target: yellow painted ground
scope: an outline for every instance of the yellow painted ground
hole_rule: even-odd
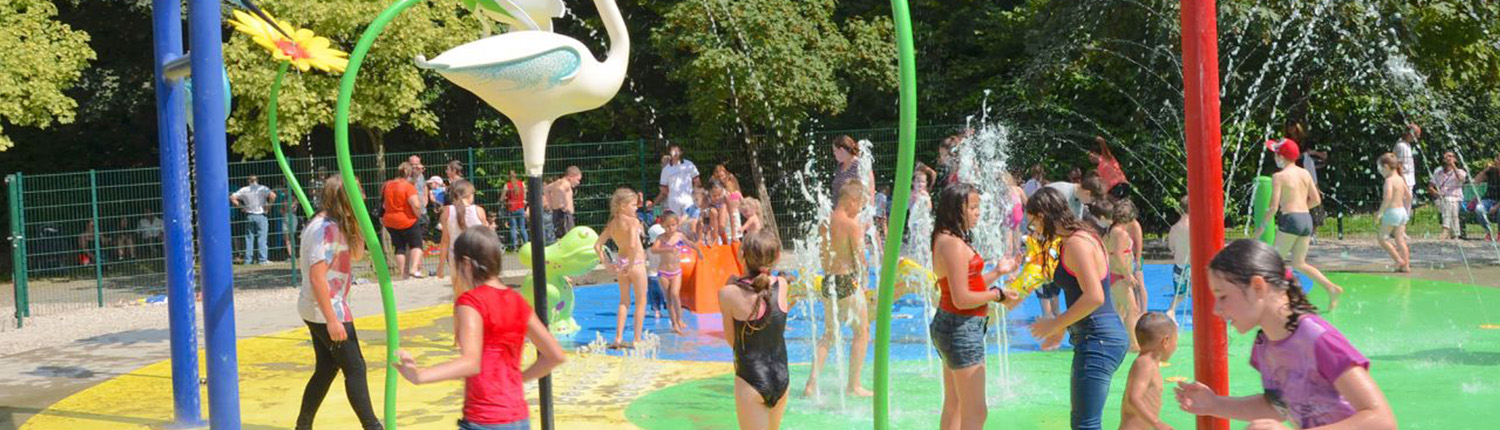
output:
[[[731,373],[733,364],[630,359],[602,355],[569,353],[569,361],[553,373],[556,420],[559,429],[636,429],[623,416],[627,404],[647,393],[685,381]],[[21,427],[25,430],[75,429],[150,429],[170,424],[172,418],[171,363],[164,360],[110,380],[73,395],[36,414]],[[245,429],[293,427],[306,381],[311,374],[314,360],[307,330],[297,329],[239,341],[238,349],[242,421]],[[463,388],[461,380],[416,387],[400,379],[398,391],[400,429],[452,429],[461,415]],[[404,313],[400,318],[403,348],[412,352],[426,366],[456,356],[451,333],[451,305],[442,305]],[[384,354],[383,317],[373,316],[356,320],[367,366],[373,405],[380,416],[384,395]],[[316,423],[319,428],[356,428],[357,421],[346,399],[342,379],[335,381],[320,410]],[[533,417],[538,416],[534,384],[527,386]],[[206,412],[207,396],[205,385],[202,399]]]

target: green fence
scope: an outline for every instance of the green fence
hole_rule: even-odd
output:
[[[26,317],[93,307],[139,303],[166,292],[161,232],[152,221],[161,215],[161,181],[158,167],[33,175],[19,172],[6,177],[13,253],[14,293],[0,299],[0,312],[20,326]],[[648,200],[656,197],[661,157],[670,143],[682,144],[705,178],[721,163],[739,178],[747,196],[756,196],[744,142],[694,142],[683,140],[654,139],[588,143],[550,144],[545,177],[552,180],[568,166],[580,166],[586,177],[574,196],[578,224],[601,228],[609,214],[607,198],[619,186],[643,189]],[[877,182],[889,184],[894,171],[896,132],[894,127],[814,133],[783,139],[761,138],[767,148],[758,155],[782,237],[798,237],[816,211],[804,195],[802,182],[826,183],[834,165],[828,146],[834,136],[845,134],[874,142]],[[409,156],[420,156],[428,176],[444,176],[444,166],[455,159],[464,165],[464,175],[477,186],[476,202],[492,214],[501,214],[503,185],[510,171],[523,172],[520,146],[510,146],[384,154],[382,160],[371,154],[354,156],[352,160],[370,208],[379,206],[379,188]],[[294,287],[298,278],[289,259],[295,247],[295,200],[273,160],[230,163],[230,190],[238,190],[252,174],[278,194],[278,200],[268,209],[270,266],[235,266],[234,288],[241,290]],[[338,171],[333,156],[291,159],[292,167],[305,187],[319,168]],[[919,154],[933,154],[938,141],[958,129],[954,126],[931,126],[918,129]],[[239,209],[230,211],[235,263],[242,262],[248,221]],[[508,240],[507,228],[502,222],[500,235]]]

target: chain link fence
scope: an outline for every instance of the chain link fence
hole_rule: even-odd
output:
[[[166,292],[161,217],[161,179],[158,167],[32,175],[18,172],[6,178],[12,242],[13,292],[0,297],[0,330],[21,326],[26,317],[61,313],[86,308],[159,301]],[[657,139],[549,145],[545,180],[556,180],[568,166],[578,166],[585,175],[575,194],[576,224],[600,229],[609,220],[608,196],[619,186],[643,191],[646,199],[656,199],[662,158],[669,144],[681,144],[706,180],[721,163],[738,178],[747,196],[757,196],[748,150],[743,142],[695,142],[683,140]],[[893,180],[897,131],[894,127],[811,133],[784,139],[760,137],[759,162],[781,234],[801,234],[816,211],[799,190],[805,182],[826,183],[835,165],[828,147],[834,136],[843,135],[873,141],[877,182],[888,186]],[[231,210],[235,289],[244,290],[294,287],[299,280],[294,263],[298,228],[306,222],[274,159],[230,163],[229,190],[238,190],[254,175],[278,197],[265,209],[268,220],[267,249],[272,265],[244,265],[251,223],[240,208]],[[499,218],[499,236],[510,243],[509,226],[504,221],[504,186],[512,172],[523,177],[520,146],[507,146],[353,156],[351,160],[369,208],[379,207],[381,187],[410,156],[418,156],[426,167],[424,175],[445,177],[445,166],[451,161],[462,163],[462,175],[476,185],[475,203]],[[310,200],[315,198],[318,171],[338,172],[335,157],[313,157],[288,160]],[[958,130],[958,126],[927,126],[918,130],[918,154],[934,154],[938,141]],[[427,266],[436,265],[436,258],[426,258]],[[366,264],[362,277],[373,277]]]

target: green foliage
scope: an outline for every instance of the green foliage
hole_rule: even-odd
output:
[[[355,90],[350,116],[351,124],[379,134],[404,126],[429,134],[437,133],[439,120],[433,109],[437,99],[454,95],[453,87],[438,77],[415,67],[413,60],[417,55],[433,56],[479,36],[478,24],[470,13],[459,10],[456,2],[420,2],[409,9],[390,25],[365,58]],[[225,60],[233,86],[235,105],[227,130],[238,137],[233,146],[235,151],[250,157],[264,156],[270,152],[266,126],[266,104],[277,66],[271,55],[244,34],[233,34],[225,47]],[[332,40],[334,45],[347,52],[351,50],[366,27],[389,3],[382,1],[347,1],[307,2],[292,0],[262,0],[258,5],[278,18]],[[317,128],[332,125],[340,76],[314,71],[297,74],[294,69],[284,81],[280,99],[279,128],[281,141],[292,145]]]
[[[0,52],[6,53],[4,61],[0,61],[0,116],[0,152],[15,145],[5,134],[4,123],[29,127],[46,128],[55,123],[64,124],[73,122],[78,103],[64,92],[77,82],[83,70],[95,57],[94,51],[88,46],[89,35],[56,20],[57,8],[50,0],[8,0],[0,5]]]
[[[686,85],[687,102],[699,136],[710,139],[761,134],[791,137],[813,118],[839,114],[846,109],[850,87],[856,85],[888,91],[894,88],[896,75],[893,27],[888,18],[869,20],[850,18],[841,23],[834,20],[835,2],[831,0],[788,1],[774,0],[701,0],[675,3],[663,15],[663,25],[652,30],[652,43],[669,65],[668,77]]]

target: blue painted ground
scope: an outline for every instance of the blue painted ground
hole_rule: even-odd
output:
[[[681,336],[672,333],[665,309],[657,318],[649,308],[644,328],[662,339],[658,355],[660,359],[702,361],[732,361],[732,352],[722,339],[722,323],[719,314],[696,314],[683,310],[689,326],[688,334]],[[577,291],[575,318],[583,330],[561,340],[566,348],[573,349],[593,341],[599,335],[609,342],[614,338],[619,292],[615,283],[580,287]],[[927,315],[923,315],[925,307],[914,294],[898,299],[893,314],[892,357],[897,360],[926,359],[931,349],[927,340]],[[811,316],[821,319],[822,309],[805,301],[791,309],[786,335],[790,362],[809,362],[812,355],[814,328],[821,326]],[[1042,313],[1040,301],[1033,296],[1008,316],[1011,351],[1035,351],[1040,347],[1028,332],[1028,325]],[[1165,312],[1172,299],[1172,266],[1151,264],[1143,269],[1150,296],[1148,309]],[[1191,318],[1185,303],[1179,310],[1179,321],[1184,325],[1183,330],[1190,330]],[[627,318],[625,340],[630,341],[632,322]],[[998,353],[998,343],[991,341],[991,353]],[[873,361],[873,344],[868,358]],[[849,335],[849,329],[844,329],[845,340]],[[1313,285],[1304,278],[1304,285]],[[991,337],[998,333],[992,329]]]

